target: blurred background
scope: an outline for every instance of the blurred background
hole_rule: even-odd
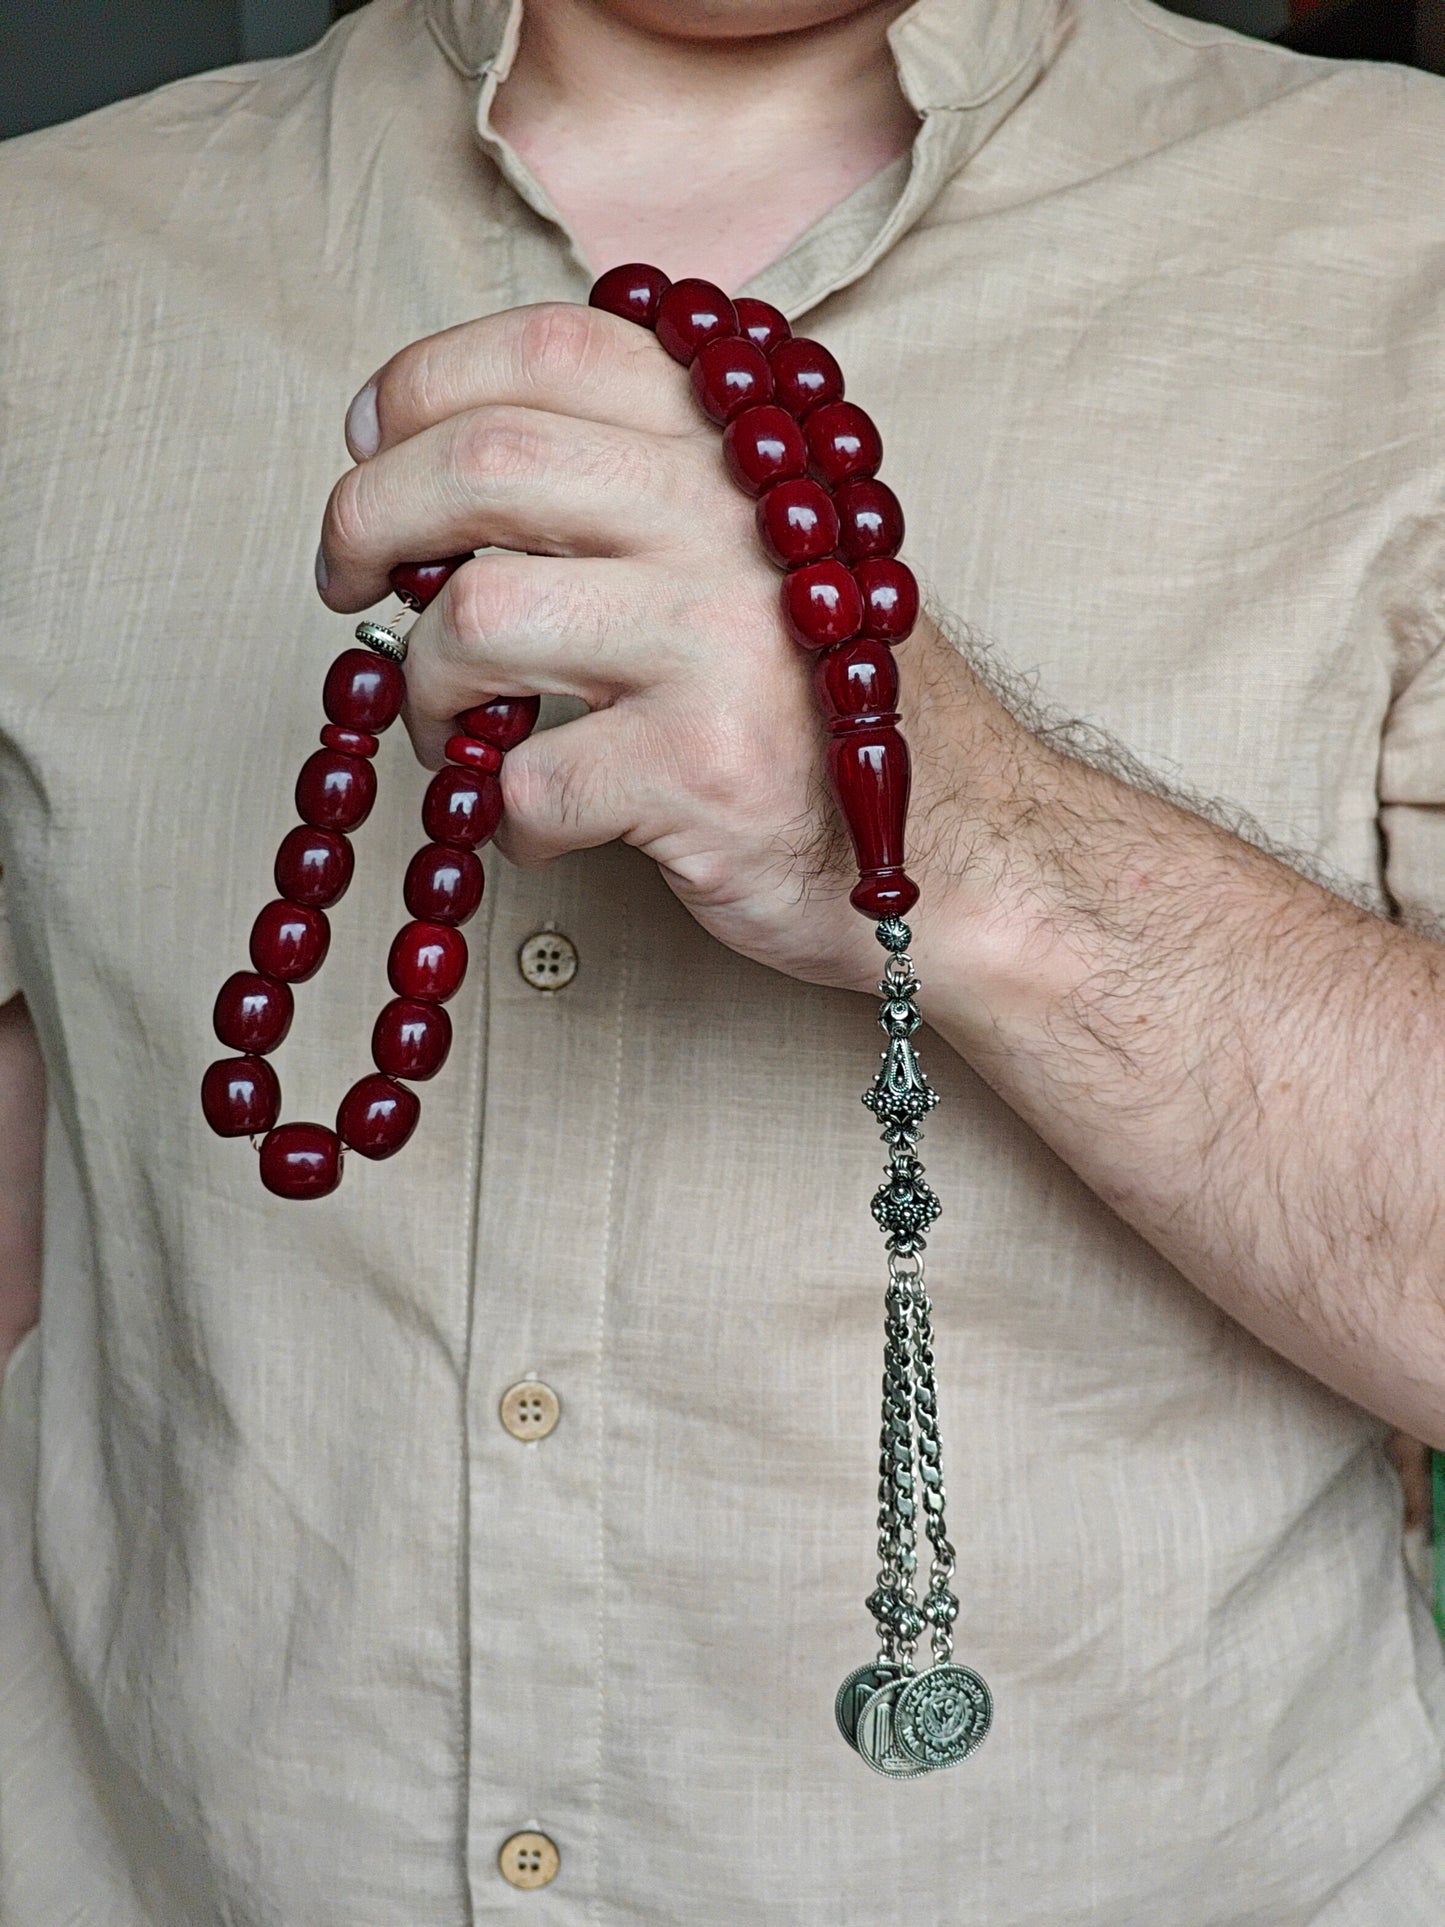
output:
[[[335,18],[361,4],[361,0],[0,0],[0,139],[60,121],[191,72],[299,51],[320,36]],[[1445,73],[1445,0],[1168,0],[1175,10],[1314,53],[1407,62]]]

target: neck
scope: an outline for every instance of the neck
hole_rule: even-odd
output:
[[[493,124],[538,177],[595,270],[629,259],[650,259],[671,275],[700,274],[735,289],[777,257],[825,211],[909,148],[918,123],[901,92],[884,35],[907,0],[887,0],[792,32],[721,38],[684,37],[631,23],[599,0],[528,0],[516,61],[493,106]]]

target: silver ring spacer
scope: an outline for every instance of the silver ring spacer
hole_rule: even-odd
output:
[[[368,648],[400,664],[405,662],[408,651],[408,641],[386,626],[370,621],[364,621],[357,626],[355,633],[356,640]]]

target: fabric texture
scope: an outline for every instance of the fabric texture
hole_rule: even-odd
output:
[[[212,1138],[197,1108],[215,987],[244,957],[330,658],[351,631],[313,597],[310,562],[352,392],[399,344],[477,313],[585,293],[591,270],[488,118],[516,25],[504,7],[374,0],[303,57],[195,79],[0,149],[0,555],[11,613],[0,635],[0,847],[18,963],[51,1071],[44,1318],[8,1374],[0,1433],[0,1918],[7,1927],[388,1927],[512,1918],[636,1927],[1434,1927],[1445,1915],[1445,1666],[1400,1552],[1401,1499],[1378,1422],[1267,1351],[1127,1230],[937,1039],[925,1161],[946,1207],[930,1255],[947,1475],[964,1603],[957,1648],[995,1687],[996,1730],[965,1767],[898,1786],[872,1777],[832,1729],[837,1680],[869,1656],[882,1261],[867,1209],[880,1153],[858,1098],[879,1048],[871,1003],[769,975],[703,936],[640,855],[616,845],[522,875],[492,856],[452,1053],[406,1153],[303,1209],[262,1192],[248,1146]],[[1311,62],[1124,0],[920,0],[891,36],[921,126],[911,162],[839,207],[751,285],[834,349],[884,434],[914,562],[935,601],[1064,711],[1100,723],[1168,779],[1241,810],[1386,910],[1445,910],[1445,209],[1445,87],[1402,70]],[[291,1116],[327,1117],[366,1057],[424,778],[394,732],[326,971],[304,989],[279,1063]],[[562,1397],[558,1430],[524,1447],[497,1422],[500,1393],[534,1373]],[[500,1841],[530,1825],[557,1841],[560,1877],[524,1898],[496,1872]],[[543,997],[517,971],[518,946],[550,924],[578,947],[576,980]]]

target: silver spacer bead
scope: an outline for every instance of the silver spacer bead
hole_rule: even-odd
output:
[[[386,626],[370,621],[362,621],[355,631],[356,640],[368,648],[401,664],[405,662],[408,651],[408,641]]]

